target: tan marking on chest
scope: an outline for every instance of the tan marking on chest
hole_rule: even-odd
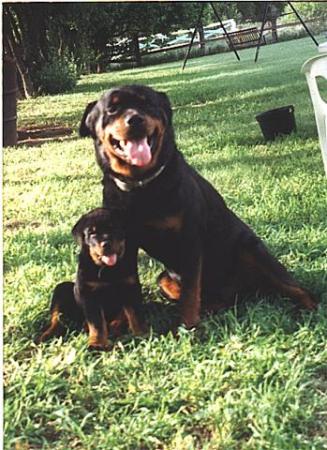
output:
[[[85,284],[87,288],[94,290],[102,288],[106,288],[110,286],[112,284],[108,282],[94,281],[88,281],[90,282],[86,282]]]
[[[126,277],[128,278],[123,279],[123,282],[127,284],[132,285],[136,284],[137,282],[138,281],[136,276],[132,275],[130,276]]]
[[[144,224],[147,226],[158,230],[171,231],[178,232],[182,229],[183,223],[183,214],[182,213],[172,216],[168,216],[161,219],[156,219],[148,221]]]

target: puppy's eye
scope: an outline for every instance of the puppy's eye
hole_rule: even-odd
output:
[[[84,231],[84,235],[86,239],[90,239],[95,237],[96,235],[96,230],[93,228],[86,228]]]

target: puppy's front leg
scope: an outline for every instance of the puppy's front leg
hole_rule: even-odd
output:
[[[108,350],[109,346],[108,345],[108,332],[107,323],[105,319],[104,311],[100,307],[98,311],[93,311],[93,315],[87,314],[87,323],[89,332],[88,347],[91,350]]]
[[[77,288],[75,291],[75,295],[78,303],[82,306],[84,313],[89,335],[88,342],[88,348],[91,350],[108,350],[108,328],[104,312],[99,301],[92,295],[88,295],[87,290],[83,289],[83,291]]]

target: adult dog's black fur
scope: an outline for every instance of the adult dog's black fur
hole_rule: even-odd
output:
[[[99,350],[106,349],[108,345],[108,336],[110,329],[116,334],[127,324],[134,334],[143,334],[144,326],[140,318],[142,305],[141,289],[135,275],[136,269],[128,254],[129,250],[128,245],[125,246],[125,223],[121,209],[107,211],[109,210],[98,208],[82,216],[72,230],[74,236],[81,247],[76,282],[64,282],[57,285],[54,291],[50,308],[51,316],[50,325],[38,339],[38,342],[42,342],[54,335],[61,335],[65,330],[62,319],[71,321],[77,326],[81,327],[84,325],[89,334],[89,348]]]
[[[276,293],[292,298],[308,309],[315,309],[315,300],[309,292],[301,287],[287,271],[268,251],[262,242],[247,225],[240,220],[226,205],[219,193],[187,163],[176,147],[172,122],[172,110],[167,96],[148,87],[133,85],[111,89],[97,101],[87,105],[80,127],[80,136],[93,136],[97,160],[104,174],[103,205],[114,204],[125,205],[129,216],[128,241],[146,250],[148,254],[162,262],[167,269],[159,278],[160,288],[171,298],[179,299],[181,310],[181,322],[190,328],[198,323],[201,301],[209,308],[215,309],[233,302],[237,294],[241,295],[258,292],[265,293]],[[136,252],[129,257],[136,260]]]

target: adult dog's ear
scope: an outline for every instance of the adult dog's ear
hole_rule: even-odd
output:
[[[98,112],[96,107],[97,101],[93,101],[87,105],[85,110],[83,114],[79,129],[79,133],[80,137],[86,137],[90,136],[95,137],[95,131],[94,127],[96,119],[98,115]]]
[[[161,92],[158,92],[159,99],[161,108],[162,108],[165,114],[167,121],[168,125],[171,125],[172,123],[172,116],[173,114],[170,102],[168,97],[165,93]]]
[[[86,229],[87,225],[87,219],[85,215],[83,215],[74,226],[72,230],[72,234],[76,242],[81,246],[83,245],[84,239],[84,230]]]

